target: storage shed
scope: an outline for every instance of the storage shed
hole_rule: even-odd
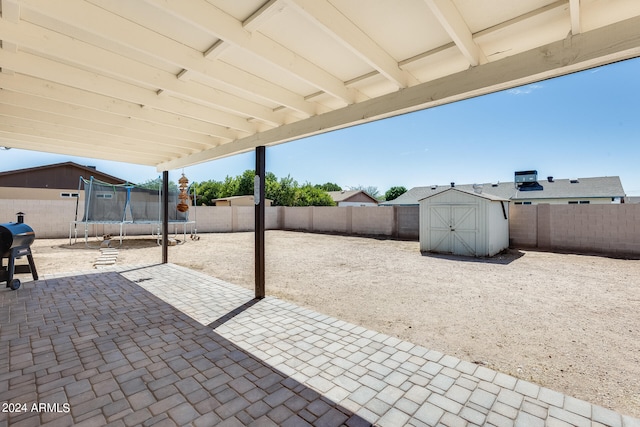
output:
[[[471,256],[492,256],[509,247],[509,200],[481,192],[470,192],[452,187],[442,192],[420,199],[420,247],[421,251]]]

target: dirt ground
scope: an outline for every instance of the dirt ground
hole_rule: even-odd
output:
[[[266,285],[267,293],[326,314],[495,369],[632,416],[640,417],[640,261],[581,255],[512,250],[491,259],[475,259],[419,253],[419,242],[413,242],[278,231],[268,231],[266,237]],[[254,282],[253,233],[201,234],[200,240],[169,247],[169,261],[251,289]],[[37,239],[33,246],[36,265],[41,276],[52,273],[92,269],[99,252],[80,243],[70,246],[68,239],[51,240]],[[118,265],[161,262],[161,250],[153,239],[129,237],[119,249]]]

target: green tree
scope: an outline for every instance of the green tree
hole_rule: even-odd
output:
[[[226,197],[230,197],[236,195],[238,195],[239,183],[240,180],[239,177],[234,177],[226,176],[224,181],[221,184],[221,190],[218,198]]]
[[[409,190],[403,186],[395,186],[393,187],[392,187],[386,192],[384,196],[386,201],[394,200],[395,199]]]
[[[197,197],[197,204],[200,205],[212,206],[213,204],[212,200],[219,198],[222,191],[222,183],[218,181],[212,180],[197,183],[193,183],[192,186],[196,193]]]
[[[233,195],[254,195],[254,186],[255,170],[245,170],[243,174],[237,177],[238,183],[237,193]]]
[[[332,183],[328,183],[321,185],[314,185],[307,183],[302,186],[289,175],[279,179],[271,172],[266,172],[265,177],[265,197],[272,200],[272,206],[334,206],[335,204],[325,189],[328,188],[332,191],[340,191],[340,187]],[[246,169],[242,174],[235,177],[228,176],[222,181],[211,180],[191,184],[197,191],[198,205],[213,206],[213,199],[241,195],[254,195],[254,181],[255,171]]]
[[[328,192],[329,191],[342,191],[342,188],[337,184],[329,182],[328,182],[324,184],[317,184],[313,187],[321,189]]]
[[[276,205],[275,201],[278,196],[280,189],[280,185],[276,176],[271,172],[267,172],[265,176],[265,198],[272,200],[273,205]]]
[[[136,184],[135,185],[140,188],[155,190],[159,191],[162,186],[162,177],[157,178],[148,180],[142,183]],[[178,190],[177,184],[173,181],[169,181],[169,192],[173,192]]]
[[[334,206],[335,204],[333,200],[325,190],[315,187],[308,183],[297,189],[295,199],[295,206]]]
[[[294,206],[295,200],[296,192],[298,188],[298,183],[288,174],[287,177],[281,178],[272,199],[275,206]]]

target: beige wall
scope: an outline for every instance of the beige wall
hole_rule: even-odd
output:
[[[640,204],[574,205],[541,205],[510,206],[510,246],[515,247],[622,255],[640,255]],[[418,240],[418,207],[267,207],[266,212],[266,229],[284,229],[346,234],[391,236]],[[74,220],[76,205],[75,200],[5,200],[0,200],[0,222],[15,222],[17,212],[25,212],[25,222],[33,228],[38,238],[64,238],[69,236],[70,222]],[[233,206],[229,207],[191,207],[189,211],[190,218],[198,232],[220,232],[251,231],[254,227],[254,207]],[[149,234],[158,228],[151,225],[132,225],[126,227],[127,235]],[[90,235],[119,234],[119,226],[103,225],[90,230]],[[82,225],[78,235],[83,236],[84,230]],[[181,227],[174,230],[173,225],[171,231],[181,232]]]
[[[364,235],[383,235],[418,239],[418,207],[266,207],[266,228]],[[78,237],[84,236],[84,225],[74,226],[70,223],[75,219],[76,202],[72,199],[67,200],[2,200],[0,204],[0,222],[9,222],[17,220],[15,214],[20,211],[25,213],[25,222],[33,228],[38,238],[57,238],[68,237],[71,230],[73,234],[77,228]],[[191,227],[198,232],[228,232],[253,231],[254,223],[254,206],[192,206],[189,210],[189,220],[195,222],[194,226],[189,225],[186,232],[191,232]],[[89,226],[88,232],[90,236],[107,234],[116,235],[120,233],[119,225],[101,224]],[[150,224],[126,225],[125,232],[129,235],[157,233],[158,226]],[[171,232],[181,232],[182,228],[171,225]],[[83,205],[80,204],[78,216],[81,220]]]
[[[570,205],[542,205],[523,205],[513,206],[511,211],[510,234],[511,246],[537,248],[547,250],[570,251],[582,253],[599,253],[611,255],[640,255],[640,205],[632,204]]]
[[[68,236],[69,232],[70,222],[75,218],[76,204],[76,199],[46,200],[26,200],[22,199],[14,200],[9,200],[5,199],[0,201],[0,222],[16,222],[16,212],[23,212],[25,215],[24,222],[31,226],[34,230],[37,238],[55,238]]]
[[[27,188],[15,187],[0,187],[0,200],[68,200],[60,195],[63,193],[79,193],[81,200],[84,200],[84,191],[61,189]]]

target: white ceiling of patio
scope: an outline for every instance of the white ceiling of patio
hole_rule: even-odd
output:
[[[640,56],[640,1],[628,0],[239,0],[0,0],[0,146],[152,165],[161,170],[174,169],[312,135],[480,95],[629,58]]]

